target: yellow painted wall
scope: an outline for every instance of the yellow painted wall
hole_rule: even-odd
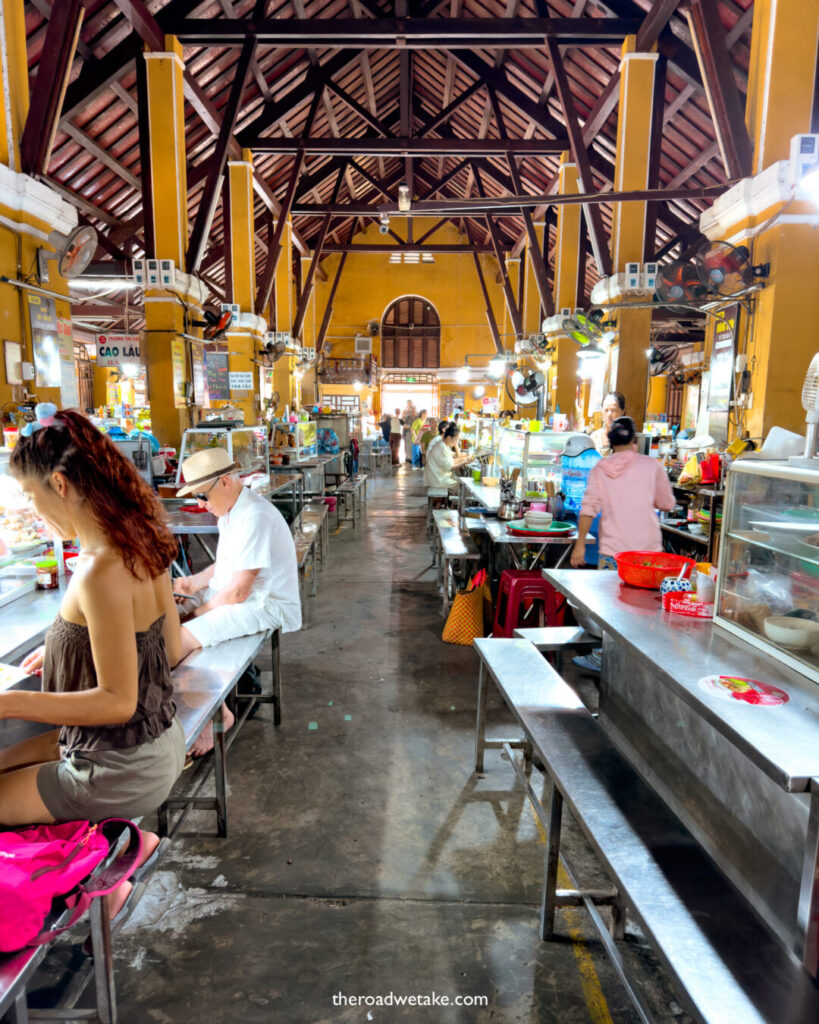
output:
[[[661,415],[666,412],[667,394],[667,388],[668,380],[667,375],[649,377],[648,397],[646,405],[646,415]],[[637,423],[638,429],[642,428],[642,423]]]
[[[33,354],[26,293],[11,285],[0,283],[0,324],[2,328],[2,339],[21,343],[23,348],[23,361],[33,362]],[[0,274],[19,280],[36,259],[36,250],[43,243],[24,234],[18,235],[3,225],[0,229]],[[38,388],[35,381],[26,381],[25,386],[42,401],[50,401],[61,407],[60,388]],[[0,365],[0,406],[12,400],[12,390],[6,381],[5,363]],[[55,263],[51,261],[49,291],[67,292],[67,283],[58,275]],[[67,301],[56,301],[56,312],[58,317],[70,318],[70,305]],[[17,263],[17,237],[22,240],[22,265],[24,269],[21,276]]]
[[[462,365],[467,354],[486,354],[486,365],[496,352],[485,315],[485,306],[472,256],[468,254],[435,255],[436,264],[390,265],[385,254],[349,254],[335,298],[328,334],[333,357],[352,357],[355,332],[362,332],[370,319],[381,319],[390,303],[405,295],[418,295],[428,300],[435,308],[441,321],[441,365],[448,368]],[[504,321],[503,294],[496,281],[498,265],[494,257],[482,255],[481,259],[494,313],[500,324]],[[320,323],[340,256],[332,255],[323,263],[329,280],[316,283],[315,313],[311,312]],[[430,242],[464,244],[467,240],[449,223],[436,232]],[[385,242],[376,225],[372,225],[355,237],[354,242]],[[429,219],[415,219],[414,236],[419,237],[433,224]],[[372,352],[381,365],[381,340],[375,338]],[[482,361],[472,359],[469,364],[478,368]],[[511,349],[513,340],[506,339]]]

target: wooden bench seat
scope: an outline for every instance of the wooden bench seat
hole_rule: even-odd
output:
[[[504,745],[548,833],[541,926],[543,939],[553,935],[556,908],[582,905],[588,910],[610,957],[644,1019],[652,1018],[637,989],[630,984],[617,947],[609,932],[621,937],[626,907],[658,954],[692,1017],[702,1024],[808,1024],[819,1019],[819,991],[781,943],[768,931],[678,820],[620,754],[576,696],[527,640],[479,639],[474,642],[481,659],[476,744],[476,770],[483,771],[483,750]],[[616,887],[612,893],[582,889],[560,846],[561,815],[564,802],[596,851]],[[492,679],[517,720],[524,736],[511,741],[485,741],[487,674]],[[538,759],[552,783],[550,807],[542,807],[528,779],[526,758]],[[575,889],[563,892],[557,888],[558,861],[562,860]],[[598,909],[601,904],[612,907],[612,924],[607,930]],[[515,746],[524,748],[524,765],[519,764],[512,751]]]

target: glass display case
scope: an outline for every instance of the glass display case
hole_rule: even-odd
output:
[[[498,431],[498,442],[492,465],[492,476],[509,475],[514,468],[521,468],[517,487],[518,497],[524,497],[530,491],[543,491],[545,483],[552,482],[559,489],[562,475],[561,457],[567,442],[574,437],[585,437],[585,435],[570,432],[548,431],[533,432],[502,427]]]
[[[259,479],[269,477],[269,449],[266,427],[233,427],[212,425],[202,426],[185,430],[181,446],[176,481],[177,488],[182,485],[181,471],[182,463],[193,454],[207,448],[223,448],[239,466],[240,476],[244,479],[258,475]]]
[[[724,507],[714,622],[819,683],[819,459],[815,470],[782,464],[738,460],[729,469]]]
[[[300,421],[292,424],[284,423],[274,423],[274,446],[277,454],[288,454],[291,461],[302,461],[317,455],[317,423],[313,421]]]
[[[37,516],[15,478],[10,475],[9,470],[10,449],[1,449],[0,454],[0,568],[21,558],[39,554],[52,547],[53,543],[49,531],[41,519]]]

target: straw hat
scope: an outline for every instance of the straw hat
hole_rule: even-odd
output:
[[[185,485],[177,491],[177,496],[182,497],[199,490],[202,485],[239,470],[239,464],[232,461],[226,450],[221,448],[207,448],[192,455],[182,463],[182,471],[185,481]]]

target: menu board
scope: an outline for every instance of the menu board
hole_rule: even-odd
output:
[[[36,375],[35,383],[37,387],[59,388],[61,383],[60,357],[55,299],[35,294],[28,294],[27,298],[33,346],[33,352]]]
[[[185,382],[186,378],[186,359],[185,344],[182,338],[174,337],[171,341],[171,355],[174,404],[174,408],[184,408],[186,404]]]
[[[204,345],[200,342],[190,342],[194,395],[194,399],[197,405],[201,407],[208,407],[209,404],[206,386],[205,371],[205,355]]]
[[[229,400],[229,390],[228,359],[227,352],[222,352],[206,350],[205,355],[205,361],[206,381],[209,400]]]
[[[734,342],[738,305],[733,305],[721,313],[722,321],[716,325],[710,361],[710,381],[707,407],[709,412],[728,412],[732,389],[734,356]]]
[[[74,345],[71,320],[66,318],[58,317],[58,331],[61,386],[61,404],[63,408],[78,408],[80,404],[79,391],[74,356]]]

